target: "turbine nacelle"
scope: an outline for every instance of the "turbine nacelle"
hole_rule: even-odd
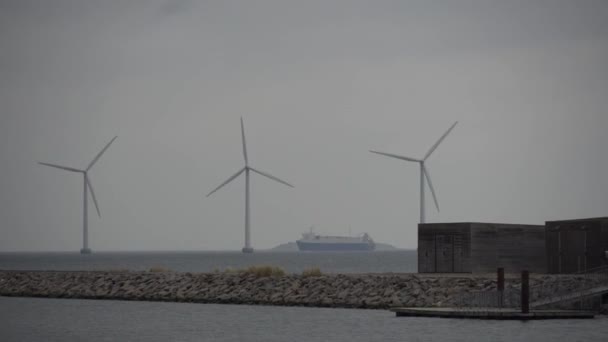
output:
[[[406,161],[419,163],[420,167],[421,179],[420,207],[421,211],[420,219],[421,223],[425,223],[424,196],[424,183],[426,182],[430,188],[435,205],[438,212],[440,211],[436,194],[430,175],[428,168],[425,162],[433,153],[443,141],[455,127],[459,123],[456,121],[439,139],[435,144],[433,144],[422,159],[413,158],[395,154],[370,150],[369,152],[389,157]]]
[[[243,155],[245,164],[243,168],[242,168],[206,195],[207,198],[219,190],[226,185],[230,183],[244,173],[245,173],[246,177],[245,211],[245,245],[242,250],[245,253],[250,253],[254,251],[250,244],[250,233],[249,192],[249,175],[250,171],[282,184],[293,188],[294,186],[287,182],[266,172],[264,172],[249,166],[243,118],[241,117],[241,128]]]
[[[52,167],[69,171],[83,174],[85,181],[86,186],[91,193],[91,197],[92,197],[95,207],[99,217],[101,217],[98,202],[96,198],[94,188],[91,181],[87,170],[80,170],[63,166],[46,163],[39,162],[39,164]]]
[[[116,139],[116,135],[95,157],[88,165],[86,169],[83,170],[65,166],[50,163],[38,162],[38,164],[47,166],[71,172],[79,173],[83,174],[84,180],[84,192],[83,203],[84,201],[83,210],[83,247],[81,250],[81,254],[89,254],[92,252],[88,247],[88,235],[87,228],[88,224],[87,205],[88,191],[90,191],[98,216],[101,217],[99,206],[96,197],[93,185],[88,172],[96,163]]]

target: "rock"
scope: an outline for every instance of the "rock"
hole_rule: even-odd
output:
[[[428,306],[449,305],[458,295],[469,292],[495,288],[494,280],[468,277],[451,277],[392,274],[387,275],[359,274],[324,275],[319,277],[303,277],[299,275],[288,275],[276,277],[259,277],[237,273],[214,273],[206,274],[196,273],[104,272],[48,272],[0,271],[0,295],[138,300],[161,300],[186,302],[204,302],[279,305],[296,305],[342,307],[386,308],[392,306]],[[565,278],[557,282],[554,276],[537,277],[538,285],[542,284],[543,293],[579,289],[584,280]],[[519,282],[509,281],[506,288],[518,290]],[[533,293],[534,298],[544,295],[538,291]]]
[[[399,297],[395,296],[394,296],[389,299],[390,306],[396,307],[400,307],[403,306],[403,305]]]

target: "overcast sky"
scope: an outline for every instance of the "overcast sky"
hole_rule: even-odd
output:
[[[437,213],[427,190],[428,222],[471,221],[542,224],[547,220],[608,216],[608,0],[502,1],[144,1],[48,1],[0,0],[0,251],[78,251],[82,245],[82,176],[35,164],[39,160],[83,169],[114,135],[120,136],[91,172],[102,215],[98,218],[90,201],[90,244],[93,250],[239,250],[243,246],[244,176],[207,199],[206,194],[243,166],[238,118],[244,117],[251,165],[295,184],[295,190],[252,174],[252,244],[258,250],[296,239],[314,223],[321,234],[369,233],[377,241],[415,249],[419,216],[419,169],[415,164],[370,154],[369,148],[420,158],[454,121],[461,122],[428,161],[442,211]]]

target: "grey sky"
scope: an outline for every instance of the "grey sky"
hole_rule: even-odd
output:
[[[442,210],[437,214],[428,195],[428,221],[489,221],[531,223],[608,214],[608,2],[604,1],[349,1],[12,1],[0,0],[0,251],[37,250],[78,250],[81,245],[81,177],[35,164],[38,160],[84,168],[110,138],[120,136],[91,172],[103,218],[90,217],[91,247],[95,250],[161,250],[240,249],[243,243],[244,180],[240,179],[208,199],[205,194],[243,166],[238,117],[244,116],[251,164],[295,184],[294,190],[252,174],[252,239],[254,248],[267,248],[296,238],[313,223],[320,233],[339,234],[369,232],[375,240],[415,249],[418,214],[418,166],[370,154],[369,148],[420,158],[453,121],[461,122],[428,162]]]

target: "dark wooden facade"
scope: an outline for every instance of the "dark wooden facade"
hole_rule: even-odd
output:
[[[601,218],[597,218],[557,221],[547,221],[545,226],[546,228],[546,248],[548,268],[548,273],[571,273],[580,272],[602,266],[607,265],[606,254],[608,250],[608,217]]]
[[[529,225],[485,223],[466,223],[444,223],[418,224],[418,272],[423,273],[487,273],[496,272],[496,268],[503,267],[507,273],[519,272],[523,270],[544,274],[547,270],[545,247],[545,226]]]

